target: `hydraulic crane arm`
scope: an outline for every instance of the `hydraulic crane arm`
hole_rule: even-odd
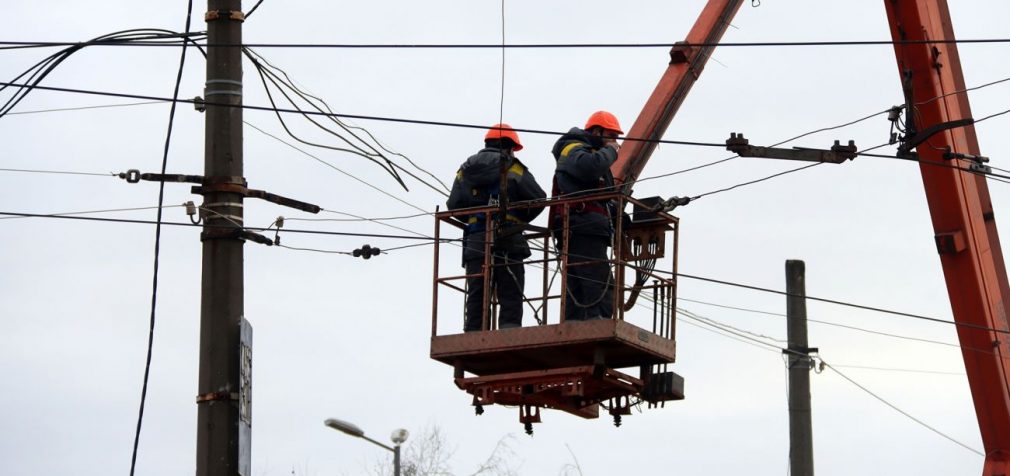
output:
[[[709,58],[744,0],[709,0],[684,42],[678,44],[670,51],[671,59],[669,66],[628,133],[627,137],[646,140],[626,140],[611,170],[617,183],[632,184],[637,179],[656,147],[656,141],[661,138],[704,68]]]
[[[985,177],[968,171],[978,169],[971,161],[980,157],[956,43],[922,43],[923,40],[954,40],[947,0],[884,0],[907,104],[908,137],[916,137],[915,131],[939,130],[917,146],[921,173],[954,318],[959,325],[957,331],[986,455],[984,476],[1008,475],[1010,451],[1010,374],[1006,362],[1010,352],[1010,337],[1006,313],[1010,298],[1006,269],[993,216],[992,205]],[[947,128],[948,124],[960,126]]]

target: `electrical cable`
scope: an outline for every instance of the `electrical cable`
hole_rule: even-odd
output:
[[[157,209],[160,207],[156,206],[152,206],[150,207],[120,208],[116,209],[94,210],[82,211],[66,212],[47,214],[53,216],[62,216],[79,215],[101,213],[108,213],[132,211],[137,211]],[[22,219],[30,217],[20,216],[2,216],[0,220]],[[184,207],[187,205],[183,204],[184,205],[173,205],[163,206],[159,208],[173,208]]]
[[[431,237],[423,233],[415,231],[410,229],[387,223],[383,221],[370,220],[366,217],[344,212],[330,212],[352,217],[353,218],[372,222],[382,226],[413,234],[434,240],[434,237]],[[288,218],[285,220],[294,221],[298,221],[302,219],[298,218]]]
[[[776,147],[801,138],[814,134],[850,126],[864,121],[885,113],[890,112],[891,107],[862,117],[858,119],[839,125],[823,128],[804,133],[771,145],[770,147]],[[730,157],[680,170],[668,173],[638,179],[634,182],[639,182],[672,176],[701,169],[729,161],[740,157],[735,155]],[[1010,81],[1010,77],[992,81],[975,86],[937,96],[915,104],[922,105],[952,95],[974,91]],[[991,168],[1009,173],[1010,170],[1000,169],[996,167]]]
[[[859,309],[922,320],[926,321],[1000,333],[1005,334],[1010,334],[1009,330],[1003,330],[975,324],[952,321],[916,314],[892,310],[831,299],[810,296],[806,295],[805,299]],[[682,273],[677,272],[675,276],[696,280],[775,294],[787,296],[794,296],[790,293],[777,290],[716,279]],[[675,274],[662,270],[656,270],[657,273],[668,274]]]
[[[145,408],[153,351],[157,304],[161,238],[165,182],[160,182],[159,186],[158,205],[155,229],[152,288],[150,311],[150,318],[145,367],[135,435],[131,459],[130,476],[134,476]],[[173,101],[170,110],[161,170],[162,175],[166,173],[178,96],[181,85],[188,48],[184,44],[181,52],[178,70],[172,97]],[[193,0],[189,0],[184,31],[188,34],[191,24],[193,5]]]
[[[357,145],[343,135],[317,122],[309,116],[302,114],[307,120],[326,132],[337,137],[354,149],[352,152],[375,162],[379,158],[383,159],[390,168],[386,169],[399,181],[396,170],[400,170],[426,186],[447,197],[449,188],[435,175],[422,167],[405,155],[391,150],[380,142],[370,131],[361,127],[347,124],[332,116],[326,117],[361,145]],[[300,111],[304,112],[284,90],[286,88],[310,105],[318,112],[333,114],[332,110],[326,101],[299,88],[284,70],[272,64],[252,49],[245,49],[244,52],[257,69],[262,79],[268,79],[285,97],[293,107]],[[402,158],[415,168],[434,180],[443,189],[440,189],[397,164],[377,149],[379,148],[388,153]],[[293,138],[305,144],[321,147],[329,147],[323,145],[311,143],[303,140],[288,129],[279,113],[278,118],[288,133]],[[378,146],[377,148],[356,134],[353,130],[360,130]],[[272,106],[277,107],[265,81],[264,85]]]
[[[34,173],[43,174],[72,175],[89,176],[112,177],[117,177],[118,174],[112,172],[106,173],[95,173],[89,172],[67,171],[47,170],[27,169],[0,168],[0,172]]]
[[[925,161],[914,156],[902,156],[879,154],[871,154],[858,151],[857,155],[869,157],[909,161],[931,166],[953,169],[981,176],[1000,182],[1007,183],[1007,180],[1010,180],[1010,175],[995,174],[990,172],[985,172],[962,167],[953,164]]]
[[[859,309],[932,322],[980,330],[990,331],[1005,334],[1010,334],[1010,330],[1004,330],[975,324],[952,321],[916,314],[876,307],[843,301],[806,295],[802,295],[805,299]],[[675,276],[717,284],[786,296],[795,296],[790,293],[773,289],[683,273],[656,269],[653,273]],[[578,257],[586,259],[594,258],[568,253],[568,257]],[[628,263],[622,263],[627,267],[633,269],[643,269]],[[548,253],[560,256],[564,254],[557,251],[547,250]],[[544,248],[531,247],[531,249],[543,252]]]
[[[434,241],[430,242],[420,243],[395,247],[383,249],[381,253],[386,253],[399,250],[417,247],[424,246],[429,246],[434,244]]]
[[[718,324],[729,329],[739,332],[748,334],[756,338],[765,339],[779,343],[787,343],[788,341],[784,339],[769,336],[757,333],[730,325],[725,323],[719,322]],[[709,321],[710,319],[696,314],[688,310],[678,306],[678,312],[695,319],[705,321]]]
[[[353,253],[344,251],[338,251],[309,248],[293,247],[281,244],[277,244],[276,246],[287,249],[291,250],[302,251],[306,251],[322,253],[331,254],[338,254],[342,255],[353,256]]]
[[[108,108],[125,107],[156,104],[165,104],[161,101],[144,101],[140,102],[116,104],[98,105],[75,107],[48,109],[11,112],[6,113],[6,115],[23,115],[43,113],[56,112],[75,111]]]
[[[386,217],[371,217],[349,218],[297,218],[301,221],[337,222],[359,222],[363,221],[376,222],[409,219],[421,217],[425,217],[434,215],[434,213],[419,213],[417,214],[400,216]],[[321,209],[322,212],[347,216],[358,216],[349,213],[331,210]]]
[[[931,431],[960,446],[978,454],[984,456],[982,453],[938,430],[886,400],[841,372],[837,368],[826,362],[822,358],[817,357],[821,364],[830,369],[846,380],[884,404]],[[807,354],[796,352],[770,344],[761,340],[744,335],[733,333],[734,335],[751,342],[758,347],[762,345],[768,350],[774,352],[773,348],[780,350],[783,354],[790,353],[794,353],[806,358],[810,358]],[[915,371],[908,369],[901,369],[879,368],[872,368],[878,370],[907,371]],[[723,331],[732,333],[728,330],[718,325],[708,324]],[[947,373],[936,371],[917,371],[928,373]],[[678,308],[678,313],[689,318],[692,316],[682,314]],[[854,368],[858,368],[863,366],[849,366]]]
[[[841,372],[835,367],[818,357],[821,364],[830,369],[846,380],[884,404],[922,426],[962,447],[978,454],[984,456],[982,453],[938,430],[886,400]],[[736,336],[761,345],[767,346],[769,350],[775,352],[770,348],[776,348],[776,346],[748,336],[734,333]],[[903,369],[881,368],[877,367],[872,369],[879,370],[903,371],[932,373],[946,373],[948,372],[930,371],[916,371],[908,369]],[[784,353],[797,353],[803,357],[808,358],[807,354],[795,352],[788,349],[777,347]],[[709,324],[726,332],[730,331],[717,325]],[[861,366],[848,366],[854,368],[870,368]],[[686,317],[691,317],[682,313]]]
[[[916,103],[915,106],[920,106],[939,99],[953,95],[969,92],[977,90],[998,84],[1010,81],[1010,77],[996,80],[976,86],[950,92]]]
[[[72,220],[132,224],[156,225],[156,221],[132,219],[122,219],[102,217],[67,216],[56,214],[44,214],[0,211],[0,216],[14,216],[36,218],[67,219]],[[333,236],[345,236],[412,240],[434,240],[433,237],[410,235],[398,235],[367,233],[343,232],[320,230],[290,229],[285,228],[284,232],[303,234]],[[163,221],[162,226],[201,227],[201,225],[184,222],[171,222]],[[269,228],[247,226],[242,229],[246,231],[261,232],[268,231]],[[219,228],[234,230],[234,226],[223,226],[202,225],[208,228]],[[461,241],[458,239],[441,239],[447,242]]]
[[[460,123],[407,119],[376,116],[367,116],[306,111],[245,105],[234,105],[222,103],[204,103],[212,105],[227,107],[240,107],[244,109],[264,111],[336,117],[438,126],[483,129],[487,126]],[[98,95],[172,102],[173,100],[159,97],[105,92],[44,86],[33,86],[34,89],[74,93]],[[820,163],[814,163],[751,181],[696,196],[698,198],[731,190],[809,168]],[[637,138],[625,137],[624,141],[639,141],[691,146],[718,147],[725,147],[725,144],[703,142]],[[910,160],[900,157],[866,153],[866,152],[889,144],[884,144],[858,152],[857,155]],[[562,132],[531,129],[513,129],[519,132],[552,135],[562,135]],[[962,170],[981,174],[1000,181],[1010,180],[1010,176],[977,172],[966,169]],[[1010,113],[1010,109],[988,116],[975,122],[979,122],[1005,114]],[[20,84],[0,82],[0,86],[25,86]],[[194,103],[194,100],[174,100],[183,103]],[[640,180],[659,178],[661,176],[655,176]],[[724,159],[719,162],[723,162],[730,159]],[[668,176],[673,174],[666,174],[662,176]]]
[[[399,157],[405,160],[412,166],[434,180],[438,184],[448,193],[449,187],[434,174],[420,166],[404,154],[392,150],[380,141],[367,129],[348,122],[341,121],[335,118],[330,118],[332,121],[372,150],[374,154],[381,157],[382,153],[362,138],[354,134],[351,130],[356,130],[361,132],[369,138],[376,145],[386,153]],[[281,68],[274,65],[257,52],[251,49],[246,49],[247,55],[252,55],[265,66],[279,73],[283,78],[282,83],[319,111],[332,114],[333,110],[325,100],[309,93],[298,87],[288,73]],[[276,74],[270,73],[274,77],[281,80]]]
[[[275,115],[288,135],[305,145],[358,155],[378,165],[389,174],[406,190],[406,185],[393,168],[388,158],[384,158],[385,164],[352,143],[346,138],[320,124],[307,115],[278,83],[276,78],[268,75],[264,68],[255,57],[246,51],[246,55],[253,64],[257,71]],[[344,141],[350,148],[339,147],[307,141],[296,134],[291,130],[281,114],[269,87],[268,80],[273,84],[298,113],[318,127]]]
[[[352,119],[409,124],[487,130],[487,125],[452,122],[351,114],[318,112],[250,105],[241,105],[203,101],[199,102],[192,99],[176,99],[175,102],[208,106],[239,108],[248,110],[331,117],[346,119]],[[102,96],[168,102],[174,99],[155,96],[58,87],[37,85],[31,88],[41,90],[78,94]],[[676,145],[725,148],[725,143],[622,137],[619,140]],[[512,128],[517,132],[545,135],[560,136],[568,132],[534,129]],[[0,82],[0,87],[14,86],[21,87],[26,85],[10,82]]]
[[[265,0],[258,0],[256,4],[244,15],[246,20],[250,17],[263,2]]]
[[[0,92],[10,87],[16,87],[16,91],[0,108],[0,117],[6,115],[32,91],[38,87],[40,82],[65,60],[85,47],[100,44],[106,41],[124,41],[129,42],[154,39],[160,40],[171,39],[173,43],[181,42],[185,44],[195,41],[188,35],[182,35],[167,30],[155,29],[134,29],[120,31],[100,36],[83,43],[77,43],[51,55],[36,63],[13,79],[12,83],[24,78],[25,84],[5,84],[0,88]]]
[[[481,44],[425,43],[408,44],[384,43],[247,43],[238,44],[224,43],[213,45],[219,47],[293,48],[306,49],[496,49],[500,48],[513,49],[623,49],[646,48],[670,48],[680,46],[675,43],[653,42],[655,43],[535,43],[507,44],[485,43]],[[1010,38],[979,38],[973,39],[901,40],[846,40],[824,41],[776,41],[754,42],[709,42],[691,43],[692,47],[814,47],[839,46],[873,46],[959,44],[989,44],[1010,43]],[[0,41],[0,45],[27,47],[50,47],[79,45],[79,42],[29,41]],[[109,41],[101,44],[103,46],[170,46],[160,43],[133,43]],[[255,8],[245,15],[248,18]]]
[[[780,172],[757,179],[740,183],[727,187],[704,193],[691,197],[691,202],[704,197],[729,191],[742,187],[766,181],[775,178],[807,169],[824,164],[821,161]]]
[[[867,388],[846,375],[830,364],[821,359],[821,363],[826,367],[830,369],[843,378],[877,400],[927,429],[960,446],[983,457],[985,456],[983,453],[961,442],[929,425],[881,397]]]
[[[870,366],[852,365],[835,365],[835,367],[842,368],[849,368],[867,370],[872,370],[911,373],[916,373],[933,374],[944,375],[965,376],[965,372],[954,372],[917,369],[891,368]]]
[[[889,333],[840,323],[807,318],[808,322],[837,327],[888,337],[939,345],[955,348],[962,348],[958,344],[897,334]],[[716,307],[747,312],[786,318],[785,314],[732,306],[702,301],[678,296],[678,301],[683,301]],[[987,353],[992,354],[992,351],[983,351]]]
[[[685,320],[680,322],[688,325],[734,340],[755,347],[759,349],[777,354],[782,354],[779,350],[768,347],[767,344],[763,345],[760,345],[748,340],[743,339],[732,335],[720,332],[714,329],[689,320]]]
[[[332,169],[369,187],[401,203],[421,212],[428,213],[427,211],[412,203],[406,201],[377,186],[370,183],[346,171],[319,157],[304,150],[246,121],[242,121],[247,125],[251,127],[255,130],[286,145],[291,148],[323,164]]]
[[[505,0],[500,0],[501,10],[501,70],[500,93],[499,116],[498,124],[504,123],[503,117],[505,88],[506,66],[506,37]]]

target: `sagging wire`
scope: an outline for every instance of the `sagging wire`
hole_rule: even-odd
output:
[[[817,366],[821,371],[826,368],[832,371],[853,385],[877,400],[923,427],[969,451],[984,457],[984,453],[942,432],[934,427],[917,418],[893,404],[840,371],[834,366],[824,361],[823,358],[818,357],[819,362]]]
[[[247,54],[258,72],[269,101],[276,116],[287,134],[299,142],[310,146],[354,154],[364,158],[378,165],[396,180],[405,190],[409,190],[390,163],[389,159],[380,160],[374,157],[339,134],[323,126],[314,120],[309,119],[310,122],[344,141],[350,148],[321,144],[305,140],[292,131],[280,113],[268,81],[270,81],[295,109],[299,113],[304,112],[298,105],[278,83],[276,79],[268,74],[256,58]],[[310,117],[302,113],[305,118]]]
[[[133,211],[153,210],[159,208],[158,206],[152,206],[150,207],[143,207],[121,208],[114,209],[94,210],[82,211],[66,212],[47,214],[49,216],[66,216],[83,215],[101,213],[109,213]],[[22,216],[2,216],[0,220],[22,219],[30,217]],[[180,205],[172,205],[162,206],[161,208],[169,208],[186,207],[188,204],[182,204]]]
[[[0,93],[10,88],[15,89],[12,95],[0,108],[0,118],[8,114],[55,69],[72,55],[86,47],[109,42],[165,41],[172,44],[176,43],[187,44],[206,37],[205,33],[179,33],[161,29],[146,28],[119,31],[100,36],[84,42],[75,44],[50,55],[42,60],[36,63],[7,83],[0,87]],[[17,85],[11,84],[23,79],[23,83]]]
[[[333,120],[342,128],[349,131],[354,130],[359,131],[365,135],[384,152],[404,159],[415,168],[424,173],[436,181],[444,190],[449,191],[449,187],[434,174],[420,166],[407,156],[391,149],[384,144],[367,129],[344,120],[340,120],[326,101],[298,87],[294,81],[284,70],[272,64],[264,57],[250,48],[249,53],[255,55],[262,64],[283,76],[285,84],[319,111],[328,113]],[[308,100],[310,99],[318,101],[322,108]],[[372,148],[374,154],[381,155],[379,151]],[[362,140],[363,144],[372,147],[369,143]]]
[[[291,131],[278,110],[274,110],[285,131],[294,139],[304,144],[358,155],[379,165],[396,180],[406,191],[407,187],[397,171],[407,174],[419,182],[439,193],[447,196],[448,187],[429,171],[423,168],[403,154],[391,151],[380,142],[366,129],[346,123],[336,116],[326,101],[299,88],[285,71],[273,65],[255,51],[245,48],[244,52],[259,74],[271,105],[277,108],[270,84],[280,92],[291,106],[313,125],[341,140],[348,147],[339,147],[315,143],[305,140]],[[304,111],[292,95],[296,96],[306,103],[317,112],[324,114],[324,118],[335,124],[340,131],[325,126]],[[415,168],[435,180],[441,189],[392,161],[386,154],[401,157]],[[358,135],[355,130],[363,132],[372,142],[367,141],[364,137]]]
[[[251,127],[258,132],[279,142],[312,159],[362,184],[407,206],[422,212],[427,213],[427,211],[414,204],[394,195],[387,191],[365,180],[342,169],[318,156],[311,153],[277,136],[266,131],[247,121],[242,121],[247,125]]]
[[[154,335],[157,312],[157,302],[159,286],[160,253],[163,210],[165,189],[165,181],[159,183],[158,204],[156,216],[153,257],[152,290],[150,306],[149,327],[144,373],[131,459],[130,470],[130,476],[135,474],[136,464],[144,415],[153,355]],[[189,38],[192,19],[193,5],[193,0],[189,0],[187,9],[182,48],[173,92],[168,121],[166,137],[164,143],[161,170],[161,174],[165,174],[168,163],[170,147],[172,140],[178,98],[188,51],[186,42]],[[56,63],[53,68],[76,50],[73,50]]]

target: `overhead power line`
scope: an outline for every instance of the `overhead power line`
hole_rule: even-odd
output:
[[[105,173],[84,172],[74,171],[43,170],[30,169],[0,168],[0,172],[32,173],[43,174],[72,175],[90,176],[111,177],[116,177],[119,175],[113,172]]]
[[[207,102],[198,102],[202,105],[238,108],[249,110],[350,119],[449,127],[486,130],[488,125],[389,117],[353,114],[322,112],[248,105],[238,105],[225,103]],[[120,93],[59,87],[35,85],[33,89],[70,93],[133,99],[154,101],[173,102],[171,98],[138,94]],[[621,137],[625,141],[650,142],[664,144],[726,148],[725,143],[720,143],[624,137]],[[568,131],[556,131],[537,129],[531,129],[513,128],[518,132],[558,136],[564,135]],[[6,82],[0,82],[0,86],[29,87],[30,85]],[[190,99],[179,99],[176,102],[196,105],[197,101]]]
[[[1010,331],[975,324],[952,321],[916,314],[842,301],[805,295],[805,298],[809,300],[849,307],[876,312],[917,319],[938,323],[1008,334]],[[674,274],[679,277],[735,287],[781,295],[790,296],[789,292],[717,279],[682,273],[677,273],[661,270],[657,270],[653,272],[668,274]]]
[[[673,48],[679,43],[660,42],[624,43],[515,43],[511,44],[479,43],[243,43],[239,44],[225,43],[211,45],[205,42],[199,46],[273,48],[323,49],[524,49],[625,49],[648,48]],[[971,39],[902,40],[848,40],[800,41],[726,42],[708,42],[690,43],[694,47],[817,47],[840,46],[882,46],[932,44],[991,44],[1010,43],[1010,38],[975,38]],[[78,42],[30,41],[0,41],[0,45],[20,47],[61,47],[83,45]],[[148,41],[127,42],[122,41],[105,41],[88,46],[122,46],[159,47],[178,46],[162,42]],[[194,32],[194,36],[202,33]]]
[[[65,219],[87,221],[132,224],[157,225],[156,221],[132,219],[124,219],[101,217],[94,217],[72,216],[56,214],[44,214],[0,211],[0,216],[11,216],[31,218]],[[293,229],[283,228],[284,233],[292,233],[337,236],[345,236],[378,238],[434,241],[433,237],[414,235],[397,235],[316,230]],[[223,225],[219,226],[204,225],[182,222],[168,222],[164,221],[160,223],[167,226],[223,228],[231,230],[236,227]],[[255,227],[243,227],[244,230],[258,232],[270,231],[271,228]],[[446,242],[461,240],[455,239],[441,239]]]
[[[847,381],[887,406],[932,432],[972,452],[982,455],[979,451],[963,443],[919,419],[847,376],[836,368],[841,366],[833,366],[818,356],[816,359],[820,361],[821,365],[830,369]],[[708,318],[705,322],[700,320],[698,322],[719,330],[720,332],[685,321],[684,322],[749,345],[755,346],[764,350],[779,353],[792,353],[791,349],[783,348],[758,338],[736,332],[721,325],[717,321]],[[874,370],[905,371],[914,371],[910,369],[899,369],[875,367]],[[678,313],[691,319],[691,315],[682,314],[679,308]],[[932,371],[919,371],[929,373],[941,373]],[[853,367],[870,368],[859,366],[848,366]],[[809,357],[804,352],[803,357]]]
[[[144,102],[139,102],[116,104],[98,105],[74,107],[36,110],[9,112],[5,115],[24,115],[44,113],[57,112],[75,111],[108,108],[127,107],[143,105],[160,104],[164,104],[164,101],[142,101]]]
[[[95,210],[81,211],[65,212],[49,214],[46,216],[65,216],[82,215],[102,213],[110,213],[132,211],[154,210],[159,208],[158,206],[152,206],[150,207],[141,207],[123,208],[111,209]],[[24,219],[31,218],[27,216],[1,216],[0,220]],[[166,206],[162,205],[160,208],[174,208],[184,207],[187,205],[170,205]]]
[[[960,348],[960,345],[952,343],[897,334],[879,331],[841,323],[808,318],[808,322],[847,329],[881,336],[945,346],[955,348]],[[721,304],[691,299],[681,296],[677,296],[678,301],[690,302],[709,306],[777,317],[785,318],[786,314]],[[992,351],[985,350],[986,353],[992,354]]]
[[[915,417],[885,399],[849,377],[830,364],[821,360],[824,365],[847,381],[877,400],[927,429],[948,440],[964,448],[981,456],[985,456],[982,452],[946,434]]]
[[[849,368],[865,370],[887,371],[894,372],[914,373],[933,374],[944,375],[963,376],[967,375],[963,372],[955,372],[920,369],[914,369],[894,368],[870,366],[854,365],[840,365],[836,364],[835,367],[842,368]]]

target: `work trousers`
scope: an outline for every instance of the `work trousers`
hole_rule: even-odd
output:
[[[565,319],[574,321],[607,318],[613,317],[613,299],[614,281],[608,261],[607,249],[610,244],[610,238],[605,236],[576,234],[571,234],[568,252],[568,272]]]
[[[491,296],[497,296],[499,310],[498,315],[499,329],[518,327],[522,325],[524,286],[524,266],[521,259],[498,256],[494,256],[492,263],[499,266],[493,266],[489,271],[491,275]],[[482,313],[484,294],[484,280],[482,276],[467,278],[464,331],[468,332],[482,330]],[[481,259],[466,260],[465,266],[467,275],[480,274],[485,260]],[[489,322],[494,318],[489,307],[487,311]]]

